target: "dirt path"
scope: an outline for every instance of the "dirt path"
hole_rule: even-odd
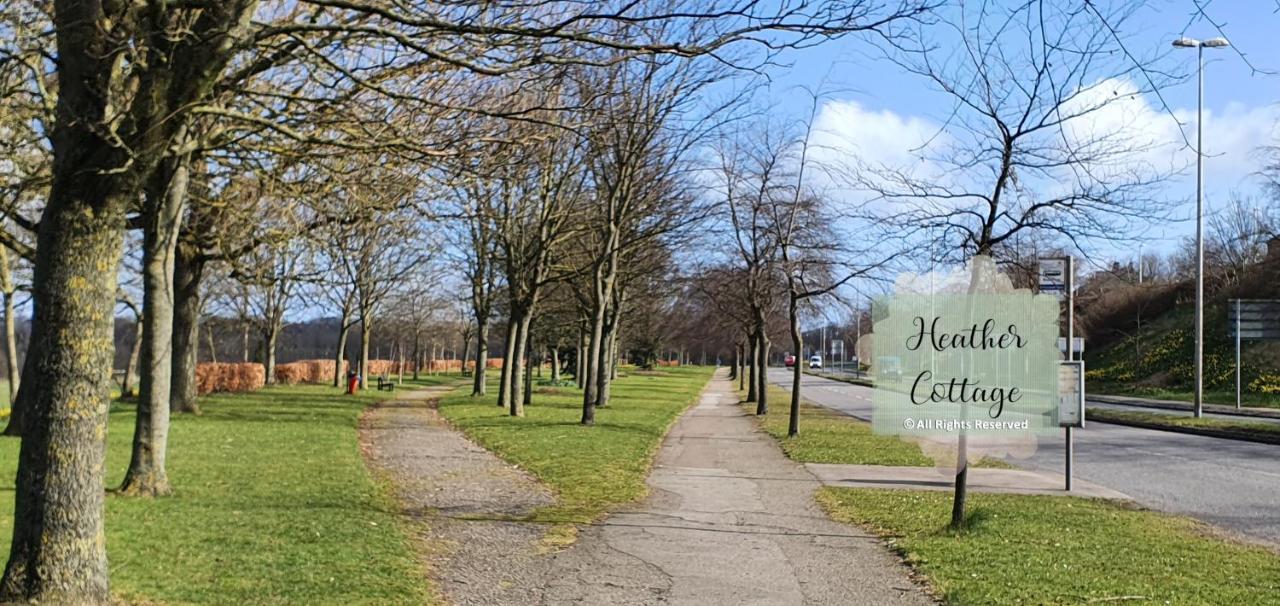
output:
[[[531,524],[491,520],[494,515],[523,513],[551,500],[533,480],[443,426],[421,402],[388,406],[373,410],[362,434],[373,446],[371,464],[392,474],[412,515],[428,517],[425,544],[434,545],[433,575],[449,603],[533,605],[689,604],[702,606],[754,604],[927,604],[932,602],[879,540],[859,529],[830,521],[811,498],[821,483],[802,466],[790,461],[739,405],[729,382],[720,372],[701,397],[700,402],[678,421],[664,442],[649,480],[651,494],[645,501],[583,531],[574,546],[557,554],[537,555],[541,528]]]

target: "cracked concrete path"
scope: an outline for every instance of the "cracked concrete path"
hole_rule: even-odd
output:
[[[929,604],[933,599],[910,578],[906,569],[877,538],[861,529],[830,521],[813,500],[813,492],[822,485],[806,468],[786,458],[772,438],[762,432],[750,414],[737,403],[737,395],[723,370],[716,375],[696,406],[681,418],[664,441],[648,482],[652,493],[644,502],[583,531],[574,547],[552,556],[538,604],[682,604],[703,606],[757,604],[761,605],[820,604],[842,605]]]
[[[544,525],[511,521],[555,500],[548,490],[529,475],[495,456],[448,426],[433,407],[434,400],[452,388],[422,389],[369,409],[361,419],[360,442],[370,467],[391,479],[404,514],[414,522],[417,546],[436,591],[448,603],[458,605],[529,604],[536,602],[548,559],[536,549],[545,531]]]
[[[722,370],[666,437],[649,478],[649,498],[582,531],[576,544],[562,552],[543,553],[544,525],[513,520],[555,500],[539,482],[449,428],[430,404],[440,390],[424,390],[372,408],[362,418],[360,437],[370,467],[390,477],[407,516],[416,521],[418,547],[440,597],[454,605],[762,605],[845,605],[929,604],[933,601],[878,539],[861,529],[830,521],[812,499],[820,482],[801,465],[790,461],[738,403],[736,394]]]

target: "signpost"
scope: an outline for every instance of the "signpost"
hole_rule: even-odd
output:
[[[1235,339],[1235,369],[1236,409],[1241,408],[1241,372],[1242,368],[1241,353],[1243,340],[1280,340],[1280,300],[1263,300],[1233,299],[1228,307],[1228,324],[1229,334]]]
[[[1069,424],[1063,416],[1063,405],[1060,394],[1059,423],[1064,429],[1065,453],[1064,470],[1066,491],[1072,490],[1073,427],[1083,427],[1084,409],[1083,360],[1075,361],[1077,351],[1083,354],[1083,340],[1077,342],[1074,336],[1074,299],[1073,292],[1074,260],[1072,256],[1039,259],[1039,292],[1056,295],[1060,300],[1065,299],[1067,314],[1067,332],[1065,340],[1060,340],[1059,349],[1066,355],[1066,362],[1060,369],[1060,390],[1062,389],[1063,373],[1078,372],[1078,381],[1072,384],[1078,386],[1078,418]],[[1076,371],[1064,371],[1067,365],[1076,364]]]

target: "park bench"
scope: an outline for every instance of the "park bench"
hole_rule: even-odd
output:
[[[392,391],[395,389],[395,382],[384,376],[379,376],[378,378],[377,389],[381,391],[381,390]]]

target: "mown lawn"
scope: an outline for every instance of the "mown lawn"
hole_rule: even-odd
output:
[[[1126,411],[1097,408],[1088,408],[1086,419],[1123,424],[1128,423],[1166,428],[1183,428],[1191,430],[1210,430],[1221,431],[1244,437],[1276,442],[1280,442],[1280,423],[1274,423],[1241,419],[1210,418],[1208,417],[1196,418],[1183,414],[1142,411]]]
[[[790,391],[776,386],[770,386],[769,412],[761,421],[763,429],[777,439],[786,456],[796,461],[810,463],[846,464],[923,467],[935,465],[934,461],[923,453],[917,444],[894,436],[873,434],[871,424],[827,408],[810,404],[802,398],[800,414],[800,435],[788,439]],[[1009,464],[993,459],[984,459],[975,466],[1010,468]],[[746,404],[754,409],[755,403]]]
[[[595,427],[581,426],[582,391],[571,386],[536,386],[532,402],[523,418],[512,417],[496,406],[496,381],[491,383],[489,397],[473,398],[465,387],[441,399],[440,411],[451,423],[481,445],[533,474],[556,492],[558,503],[535,512],[534,519],[551,522],[590,523],[617,505],[634,501],[646,495],[645,479],[663,436],[678,415],[696,400],[713,371],[708,367],[665,368],[650,373],[630,371],[613,384],[610,405],[597,411]]]
[[[421,604],[431,599],[424,575],[388,493],[368,472],[357,445],[357,417],[368,404],[395,394],[367,391],[354,398],[328,386],[271,387],[253,394],[212,396],[202,399],[202,416],[175,415],[171,432],[168,468],[174,496],[152,500],[107,496],[106,527],[113,593],[126,600],[211,604]],[[107,487],[118,485],[127,466],[134,419],[131,405],[115,404],[109,422]],[[0,438],[0,556],[6,559],[12,531],[13,490],[18,440]],[[447,382],[454,379],[436,375],[421,383]]]
[[[914,568],[925,574],[948,604],[1068,604],[1095,603],[1280,605],[1280,557],[1270,551],[1210,537],[1203,525],[1192,520],[1098,500],[1062,497],[970,493],[970,524],[962,531],[948,531],[952,495],[944,492],[826,488],[819,493],[819,502],[838,520],[862,524],[883,534]]]

